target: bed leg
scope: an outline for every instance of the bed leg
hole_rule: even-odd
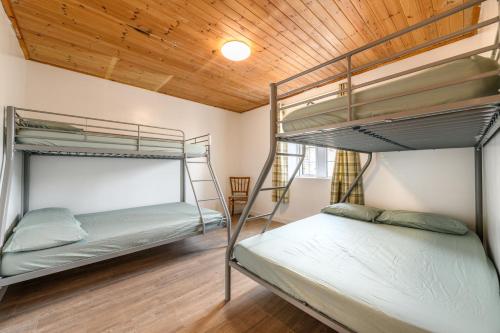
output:
[[[225,266],[225,301],[226,303],[230,301],[231,299],[231,268],[229,264],[229,260],[226,259]]]
[[[8,286],[2,286],[4,287],[0,287],[0,302],[2,301],[3,297],[4,297],[7,290]]]

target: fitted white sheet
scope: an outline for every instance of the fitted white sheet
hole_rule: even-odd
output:
[[[360,332],[500,332],[500,298],[497,274],[492,264],[486,256],[480,241],[474,233],[458,236],[401,227],[363,222],[326,214],[319,214],[238,242],[233,255],[242,266],[289,294],[307,303],[312,307],[354,330]]]
[[[15,275],[41,269],[54,267],[76,261],[148,244],[160,241],[173,240],[199,234],[202,228],[197,207],[184,202],[174,202],[162,204],[86,214],[74,216],[88,234],[85,240],[61,246],[42,250],[12,253],[3,253],[0,265],[0,276],[6,276]],[[216,227],[222,220],[222,216],[219,212],[202,207],[206,227],[210,229]]]
[[[137,138],[132,136],[109,136],[93,134],[88,134],[79,131],[71,132],[63,132],[55,130],[37,129],[22,129],[17,131],[16,138],[16,143],[56,147],[71,147],[94,148],[108,149],[137,150]],[[140,150],[155,152],[168,152],[180,155],[182,154],[182,143],[152,138],[141,138],[140,145]],[[204,144],[185,144],[185,153],[189,155],[201,155],[206,153],[206,148]]]

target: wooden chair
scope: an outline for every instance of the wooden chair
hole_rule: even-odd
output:
[[[234,207],[235,203],[246,203],[248,200],[250,177],[230,177],[231,193],[229,197],[229,207],[232,215],[234,215]]]

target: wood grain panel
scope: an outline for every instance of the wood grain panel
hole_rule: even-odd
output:
[[[12,23],[26,58],[59,67],[239,112],[243,112],[268,103],[268,83],[278,81],[358,47],[461,4],[465,0],[199,0],[195,1],[181,0],[2,0],[3,6]],[[478,22],[479,6],[459,13],[355,56],[353,60],[354,66],[362,65]],[[221,55],[220,48],[225,42],[234,39],[245,41],[252,49],[251,58],[241,62],[231,62]],[[289,89],[334,75],[345,69],[346,63],[336,63],[288,84],[284,88]]]

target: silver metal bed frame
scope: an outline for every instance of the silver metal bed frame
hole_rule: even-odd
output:
[[[21,199],[21,206],[17,221],[29,210],[30,156],[35,155],[93,157],[172,159],[180,161],[180,201],[185,202],[186,173],[194,195],[202,229],[198,234],[206,234],[205,221],[199,203],[217,200],[223,209],[223,218],[220,225],[227,228],[227,238],[229,242],[231,231],[231,216],[218,180],[211,163],[211,139],[209,134],[186,139],[183,130],[169,128],[57,113],[7,106],[4,111],[4,131],[3,144],[4,150],[0,196],[0,236],[0,249],[10,234],[6,229],[7,224],[13,221],[7,221],[7,210],[10,198],[10,191],[12,184],[16,152],[22,154]],[[197,235],[194,234],[167,241],[161,241],[134,247],[57,266],[7,277],[0,277],[0,301],[8,285],[67,270],[166,244]],[[83,135],[83,139],[74,139],[75,146],[55,146],[43,141],[38,144],[19,144],[16,139],[20,137],[19,130],[28,129],[42,133],[67,133]],[[113,141],[112,146],[123,144],[124,148],[102,148],[78,147],[78,143],[89,143],[88,136],[93,138],[92,143],[109,144],[108,138],[134,139],[136,144],[135,149],[130,149],[130,144]],[[217,195],[213,198],[198,198],[195,184],[200,182],[211,182]],[[206,165],[210,176],[205,179],[192,179],[189,164],[197,164]],[[205,145],[205,152],[200,154],[188,154],[184,147],[189,144]],[[58,129],[29,126],[29,121],[48,121],[58,125]],[[39,139],[61,139],[43,135],[31,134],[22,138]],[[172,143],[174,147],[159,147],[150,143]],[[68,126],[79,131],[68,130]],[[62,139],[67,141],[72,139]]]
[[[353,103],[353,90],[362,88],[474,55],[489,52],[498,62],[498,29],[496,41],[492,45],[443,60],[357,85],[353,85],[351,81],[352,76],[379,65],[384,64],[415,52],[474,32],[478,29],[499,23],[498,16],[463,29],[421,44],[383,59],[353,68],[351,60],[353,56],[471,7],[478,5],[486,0],[472,0],[454,8],[321,64],[276,83],[270,84],[270,149],[265,163],[231,238],[226,254],[225,289],[225,301],[229,301],[231,297],[231,268],[235,269],[263,285],[273,292],[335,330],[339,332],[353,332],[350,328],[318,311],[302,300],[297,299],[265,281],[238,263],[233,253],[238,238],[247,221],[265,217],[267,221],[261,233],[266,231],[296,175],[304,159],[305,145],[328,147],[367,153],[368,158],[360,173],[341,201],[346,199],[369,165],[373,152],[381,152],[424,149],[437,149],[459,147],[475,147],[475,173],[476,231],[482,240],[483,232],[482,205],[482,149],[496,133],[500,126],[498,119],[500,115],[500,94],[476,98],[458,102],[411,110],[363,119],[354,119],[353,108],[358,106],[426,91],[499,75],[498,69],[459,81],[450,81],[444,84],[428,86],[424,89],[414,90],[361,103]],[[347,106],[328,110],[322,113],[345,111],[347,121],[329,125],[284,133],[279,131],[280,125],[287,121],[279,119],[279,114],[288,109],[307,105],[316,101],[343,93],[347,94]],[[264,188],[263,184],[270,172],[273,162],[277,156],[291,156],[298,157],[298,163],[286,186]],[[346,61],[346,70],[340,74],[278,94],[279,87],[324,67]],[[345,79],[347,87],[325,94],[286,105],[278,104],[281,100],[334,81]],[[248,217],[260,191],[282,189],[281,195],[271,212],[257,216]],[[277,151],[278,142],[289,142],[301,145],[300,154],[291,154]],[[302,117],[307,118],[320,114],[316,113]]]

